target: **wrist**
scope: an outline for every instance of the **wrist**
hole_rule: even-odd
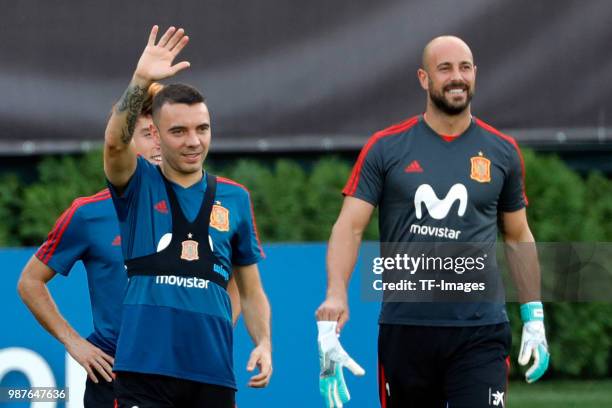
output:
[[[346,301],[348,297],[346,285],[342,283],[336,283],[334,284],[330,284],[327,290],[326,297],[329,299],[337,299],[342,301]]]
[[[151,78],[147,78],[135,72],[131,80],[130,84],[136,86],[146,89],[154,82]]]
[[[268,338],[266,338],[256,343],[256,347],[260,347],[264,348],[270,352],[271,352],[271,340]]]
[[[533,301],[525,303],[520,305],[520,311],[521,319],[524,323],[534,321],[544,321],[544,314],[543,305],[541,301]]]

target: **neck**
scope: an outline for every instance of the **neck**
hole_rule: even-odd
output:
[[[441,135],[458,135],[463,133],[470,126],[472,117],[469,106],[460,114],[451,116],[444,113],[438,109],[429,101],[424,118],[425,122],[437,133]]]
[[[190,187],[198,182],[202,179],[203,173],[202,171],[191,173],[182,173],[177,171],[170,166],[166,164],[163,160],[160,165],[162,172],[167,179],[179,185],[184,188]]]

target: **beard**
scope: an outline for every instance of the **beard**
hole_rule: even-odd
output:
[[[468,85],[462,82],[452,82],[446,86],[439,92],[434,90],[433,84],[430,79],[429,84],[429,97],[433,104],[441,111],[450,116],[455,116],[460,114],[466,110],[472,100],[474,93],[473,89]],[[445,92],[453,88],[457,88],[458,87],[462,87],[467,91],[467,95],[465,101],[461,103],[455,103],[448,100],[445,96]]]

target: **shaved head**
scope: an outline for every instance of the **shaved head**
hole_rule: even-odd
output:
[[[475,90],[476,68],[473,62],[473,55],[468,45],[462,40],[455,36],[440,36],[431,40],[423,49],[422,62],[422,67],[416,71],[422,88],[428,93],[428,112],[436,111],[448,117],[465,114],[469,115],[469,106]]]
[[[463,40],[455,36],[446,35],[444,36],[440,36],[433,39],[424,47],[422,55],[422,68],[426,70],[430,69],[432,63],[436,65],[441,62],[440,59],[444,57],[449,51],[462,52],[469,61],[473,64],[473,56],[470,48]]]

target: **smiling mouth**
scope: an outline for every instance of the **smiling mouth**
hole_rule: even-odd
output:
[[[196,160],[200,157],[201,153],[184,153],[181,155],[189,161]]]
[[[154,162],[160,164],[162,160],[161,155],[154,155],[152,156],[151,157],[151,158]]]
[[[444,91],[447,92],[451,95],[460,95],[466,92],[467,92],[467,88],[465,87],[458,88],[456,87],[454,88],[449,88]]]

